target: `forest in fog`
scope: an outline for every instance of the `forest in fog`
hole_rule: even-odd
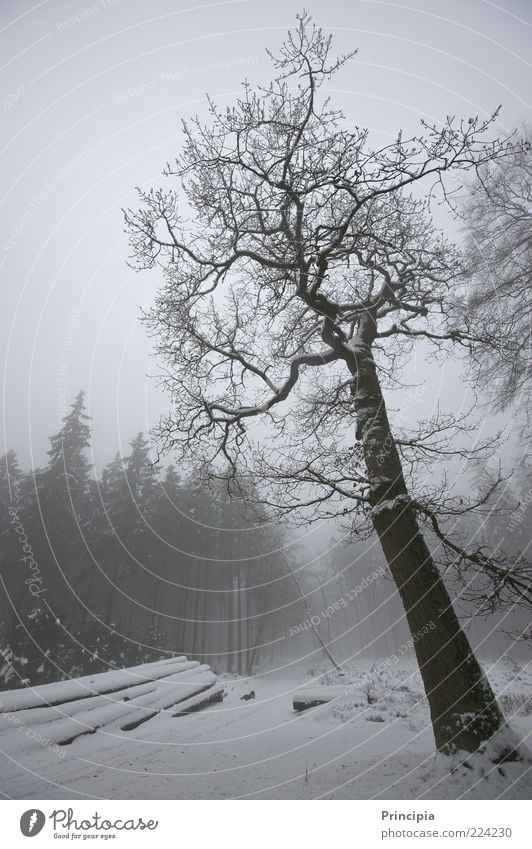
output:
[[[308,616],[291,569],[297,569],[301,554],[271,522],[258,523],[256,515],[242,503],[229,499],[222,484],[215,492],[200,479],[182,478],[173,464],[162,468],[151,460],[148,441],[141,432],[131,442],[128,457],[117,455],[103,470],[100,481],[94,478],[89,461],[90,425],[80,392],[59,433],[51,438],[48,466],[23,474],[12,451],[0,463],[2,583],[2,687],[18,687],[25,682],[34,684],[183,653],[209,661],[216,670],[251,674],[260,665],[286,655],[290,641],[308,633],[308,627],[297,628]],[[350,547],[340,550],[339,576],[324,591],[317,576],[327,570],[326,555],[316,560],[313,576],[302,579],[313,611],[326,608],[329,597],[345,595],[380,562],[371,555],[356,563],[358,553]],[[343,616],[344,653],[372,630],[384,647],[393,645],[393,618],[385,626],[383,610],[357,632]],[[363,618],[380,605],[375,593],[365,592]]]

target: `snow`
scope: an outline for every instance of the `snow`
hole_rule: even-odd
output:
[[[381,513],[386,511],[390,511],[407,504],[411,503],[410,495],[402,494],[390,499],[384,500],[380,502],[372,508],[371,513],[374,518]]]
[[[1,790],[7,797],[24,799],[105,798],[136,799],[227,798],[332,799],[530,798],[532,783],[528,763],[494,764],[482,754],[473,756],[466,768],[456,759],[449,773],[450,759],[435,754],[426,700],[415,664],[405,657],[391,667],[378,659],[347,669],[344,679],[322,666],[310,673],[306,666],[287,663],[286,667],[251,678],[219,677],[213,688],[226,687],[224,700],[191,714],[175,717],[176,710],[186,708],[187,700],[127,732],[115,721],[62,747],[27,737],[25,725],[16,726],[5,714],[0,716]],[[532,731],[531,668],[503,660],[485,668],[518,737],[522,741]],[[323,704],[297,714],[291,705],[294,694],[322,687],[335,697]],[[243,702],[240,696],[254,689],[257,698]],[[42,725],[44,736],[55,720]],[[112,703],[116,694],[100,696]]]
[[[532,787],[532,780],[530,763],[504,763],[497,766],[490,755],[498,755],[505,742],[509,744],[516,742],[512,734],[506,729],[498,735],[499,739],[485,746],[483,751],[467,757],[455,755],[450,758],[437,754],[413,777],[408,790],[408,798],[433,799],[466,797],[471,799],[498,798],[529,798]],[[485,793],[488,785],[489,795]],[[515,794],[511,790],[515,786]],[[528,795],[525,789],[528,785]]]

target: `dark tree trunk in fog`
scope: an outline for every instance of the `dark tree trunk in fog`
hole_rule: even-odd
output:
[[[266,614],[270,601],[271,593],[271,582],[274,571],[273,564],[270,564],[266,586],[265,594],[261,599],[259,614],[257,623],[255,627],[255,634],[253,639],[251,636],[251,619],[248,620],[250,626],[248,630],[248,648],[246,666],[246,675],[248,676],[252,674],[256,664],[260,657],[263,639]]]
[[[253,621],[251,615],[252,606],[249,593],[247,594],[246,614],[245,641],[245,652],[243,661],[246,675],[248,675],[248,668],[249,668],[253,642],[253,634],[252,625]]]
[[[228,602],[227,605],[227,637],[227,672],[232,673],[235,665],[234,644],[234,621],[235,615],[234,594],[234,571],[232,566],[229,570],[230,578],[230,591],[227,595]]]
[[[260,650],[259,648],[262,638],[264,627],[264,622],[265,614],[263,613],[259,616],[259,620],[257,626],[253,643],[249,643],[250,648],[247,655],[246,668],[245,672],[246,676],[252,675],[256,663],[259,655]]]
[[[243,634],[244,632],[242,618],[242,596],[241,573],[240,563],[237,567],[237,647],[237,668],[239,676],[243,674]]]

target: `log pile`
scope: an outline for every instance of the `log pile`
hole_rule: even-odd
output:
[[[0,728],[15,717],[17,725],[37,729],[51,743],[66,745],[83,735],[91,734],[102,728],[115,732],[132,730],[162,713],[172,717],[180,717],[214,702],[223,700],[224,688],[207,665],[181,656],[125,669],[115,669],[100,674],[44,685],[0,692]]]

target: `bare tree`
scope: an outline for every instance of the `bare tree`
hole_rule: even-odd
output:
[[[461,417],[439,416],[400,438],[392,433],[382,389],[399,385],[401,369],[417,342],[442,354],[448,344],[466,348],[475,340],[465,322],[452,326],[457,253],[431,224],[428,198],[451,169],[477,168],[507,151],[507,142],[486,142],[484,132],[491,122],[447,120],[441,127],[423,124],[423,135],[372,149],[367,130],[348,127],[318,90],[351,56],[330,59],[331,41],[303,15],[272,61],[278,75],[268,87],[254,90],[245,82],[243,96],[225,111],[210,102],[210,121],[185,123],[183,152],[164,171],[178,186],[141,193],[141,210],[125,212],[137,268],[162,267],[166,279],[147,321],[158,339],[157,350],[166,367],[163,381],[175,402],[173,411],[159,426],[161,448],[199,457],[237,484],[246,472],[260,476],[263,501],[306,516],[341,515],[370,524],[377,534],[404,605],[429,703],[438,750],[474,752],[490,739],[496,761],[518,756],[516,743],[509,744],[501,711],[455,614],[446,586],[419,526],[437,514],[437,494],[409,494],[406,475],[435,456],[453,455],[452,440],[465,429]],[[457,449],[463,458],[481,453],[487,446]],[[252,422],[259,416],[267,423],[261,432]],[[429,185],[424,197],[415,187],[425,181]]]
[[[513,425],[517,427],[521,455],[504,489],[504,497],[497,491],[496,502],[504,507],[491,521],[490,535],[499,537],[513,556],[514,566],[506,580],[502,571],[484,594],[482,585],[476,588],[481,596],[479,609],[492,610],[516,601],[515,589],[530,583],[530,567],[523,554],[530,546],[530,536],[517,533],[519,526],[524,524],[521,514],[526,508],[531,479],[530,460],[527,447],[531,429],[530,406],[532,391],[532,315],[530,293],[532,274],[532,128],[524,126],[520,141],[509,155],[483,164],[477,169],[474,179],[466,184],[466,194],[456,208],[462,220],[465,238],[464,277],[466,285],[461,308],[468,311],[468,324],[475,337],[471,347],[473,380],[482,386],[493,409],[500,411],[511,408],[514,413]],[[497,542],[495,556],[491,554],[490,563],[497,559],[501,567],[505,558]],[[530,639],[530,627],[514,634]],[[528,602],[528,594],[524,591],[517,603]],[[492,508],[495,498],[487,499],[487,506]]]
[[[325,656],[339,673],[343,673],[342,667],[333,654],[329,645],[329,641],[324,639],[318,626],[320,617],[316,617],[310,608],[306,594],[302,588],[296,573],[291,567],[286,558],[286,566],[289,573],[290,574],[297,589],[298,595],[304,605],[307,616],[307,621],[310,625],[315,636]],[[315,618],[318,618],[318,623],[315,623]]]
[[[468,184],[468,192],[460,207],[466,239],[467,306],[470,312],[471,326],[477,327],[478,335],[486,342],[473,346],[478,369],[478,376],[487,389],[496,408],[503,409],[516,402],[525,418],[526,428],[530,430],[529,414],[532,383],[531,357],[532,353],[532,316],[530,292],[532,278],[532,129],[526,126],[523,133],[523,144],[510,156],[498,161],[486,163],[478,169],[476,179]]]

